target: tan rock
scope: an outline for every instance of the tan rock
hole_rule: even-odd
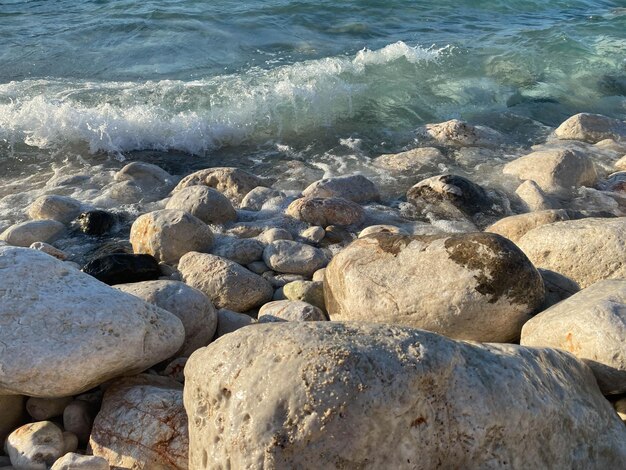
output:
[[[63,434],[60,428],[50,421],[42,421],[34,423],[27,424],[17,429],[10,434],[6,442],[6,448],[12,464],[18,470],[46,470],[61,456],[64,449],[64,445]]]
[[[522,329],[521,344],[525,346],[563,349],[584,360],[592,369],[600,387],[604,395],[626,393],[626,280],[621,279],[599,281],[549,309],[542,312],[527,322]]]
[[[230,222],[235,221],[237,217],[235,209],[229,199],[221,193],[215,189],[200,185],[186,187],[174,192],[172,196],[167,203],[166,209],[170,209],[181,210],[187,212],[208,224],[224,224]]]
[[[341,198],[315,198],[303,197],[292,202],[287,209],[286,213],[290,216],[308,223],[325,227],[329,225],[338,225],[343,226],[357,224],[363,221],[364,213],[362,207],[355,203]]]
[[[60,416],[62,416],[65,407],[73,401],[72,397],[50,398],[44,398],[30,397],[26,403],[26,410],[31,417],[37,421],[41,421]]]
[[[174,190],[174,192],[189,186],[198,185],[202,185],[214,188],[230,199],[234,204],[239,205],[247,194],[253,189],[259,186],[268,186],[270,182],[237,168],[227,167],[216,167],[198,171],[187,176],[180,181]]]
[[[130,238],[135,254],[150,254],[160,261],[170,264],[175,264],[186,253],[191,251],[208,252],[213,244],[213,235],[210,228],[199,219],[188,213],[178,210],[158,210],[143,215],[137,218],[131,227]]]
[[[380,195],[378,189],[372,181],[361,175],[352,175],[348,176],[328,178],[316,181],[307,187],[302,194],[306,197],[314,197],[321,198],[338,197],[358,203],[365,203],[380,200]]]
[[[53,220],[36,220],[19,223],[11,226],[0,234],[0,241],[5,241],[9,244],[15,246],[28,247],[37,242],[43,242],[50,243],[56,240],[62,236],[66,230],[65,225],[60,222]]]
[[[620,468],[626,458],[626,429],[610,404],[599,391],[589,368],[571,355],[553,349],[531,349],[513,345],[484,345],[454,341],[425,331],[389,325],[324,322],[282,322],[241,329],[194,353],[186,365],[185,407],[189,416],[190,468],[343,469],[525,468]]]
[[[220,337],[233,332],[239,329],[256,323],[255,319],[248,315],[231,311],[227,309],[220,309],[218,312],[218,326],[216,334],[216,337]]]
[[[517,243],[519,239],[531,230],[537,227],[548,224],[561,221],[570,220],[568,213],[564,210],[544,210],[506,217],[489,226],[484,230],[487,232],[496,233],[505,237]]]
[[[111,468],[105,458],[88,455],[83,455],[75,453],[67,453],[55,462],[51,469],[52,470],[108,470]]]
[[[524,208],[528,211],[539,211],[555,209],[559,209],[562,207],[556,199],[547,195],[533,180],[525,180],[516,190],[515,192],[523,202]]]
[[[187,419],[183,405],[182,385],[175,381],[162,377],[150,375],[142,375],[131,378],[118,380],[107,388],[101,409],[96,418],[90,440],[90,447],[94,455],[104,458],[113,469],[154,470],[186,470],[188,466],[188,442]]]
[[[626,171],[626,155],[625,155],[615,163],[615,169],[618,171]]]
[[[325,311],[324,295],[323,288],[323,282],[305,281],[295,281],[285,285],[282,289],[287,300],[299,300],[313,305]]]
[[[555,134],[558,139],[569,140],[579,140],[591,143],[596,143],[605,139],[611,139],[617,141],[626,140],[626,124],[622,121],[597,114],[584,113],[580,113],[569,118],[565,121],[555,130]]]
[[[559,222],[538,227],[528,232],[518,240],[518,245],[536,266],[558,272],[570,278],[579,284],[582,289],[600,280],[624,278],[626,274],[626,218],[620,218],[588,218]]]
[[[323,251],[319,249],[306,244],[287,240],[277,240],[267,245],[263,252],[263,261],[273,270],[280,273],[299,274],[307,276],[312,275],[315,271],[323,267],[328,263],[328,259]]]
[[[376,234],[357,240],[335,256],[326,269],[324,284],[325,303],[331,321],[366,321],[405,325],[437,332],[455,338],[482,341],[508,342],[518,338],[522,326],[543,300],[544,288],[541,276],[522,252],[510,241],[498,235],[487,233],[426,236],[404,236],[393,234]]]
[[[280,300],[267,303],[260,308],[258,316],[258,322],[261,323],[281,321],[326,321],[327,319],[323,312],[318,308],[308,303],[297,300]]]
[[[37,198],[28,208],[28,214],[31,219],[38,220],[54,220],[62,223],[67,224],[76,218],[81,212],[81,203],[75,199],[70,197],[55,195],[45,195]]]
[[[392,154],[384,154],[374,159],[374,165],[381,168],[402,172],[422,173],[426,171],[437,171],[439,163],[445,162],[446,158],[437,148],[431,147],[414,148],[408,151]]]
[[[362,238],[372,234],[379,233],[392,233],[404,235],[409,235],[408,232],[396,226],[390,225],[375,225],[364,228],[359,234],[357,238]]]
[[[474,146],[481,147],[487,147],[501,145],[505,140],[503,135],[497,131],[485,126],[475,126],[456,119],[453,119],[445,122],[433,124],[428,124],[416,131],[419,136],[431,139],[442,145],[468,147]]]

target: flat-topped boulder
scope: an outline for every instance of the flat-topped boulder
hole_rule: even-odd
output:
[[[306,197],[319,197],[324,198],[333,197],[337,197],[360,203],[365,203],[379,200],[380,196],[378,189],[372,181],[361,175],[351,175],[349,176],[327,178],[314,182],[305,189],[302,194]]]
[[[437,332],[455,338],[482,341],[508,342],[518,338],[522,326],[543,302],[544,286],[540,275],[525,255],[510,241],[496,234],[482,233],[424,236],[406,236],[380,232],[355,241],[335,256],[325,270],[324,292],[327,311],[332,321],[366,321],[405,325]]]
[[[185,367],[184,401],[189,420],[189,468],[276,468],[311,469],[370,468],[374,469],[435,468],[620,468],[626,460],[626,427],[599,390],[589,367],[574,357],[559,350],[526,348],[515,345],[485,345],[454,341],[426,331],[389,325],[325,322],[281,322],[241,329],[194,353]]]
[[[2,288],[0,306],[0,342],[2,353],[0,357],[0,394],[20,394],[39,397],[58,397],[75,395],[120,375],[137,373],[173,355],[182,345],[185,333],[182,323],[172,314],[137,298],[114,289],[52,257],[39,251],[24,248],[0,247],[0,270],[2,274]]]
[[[611,139],[617,141],[626,140],[626,123],[622,121],[598,114],[584,113],[579,113],[569,118],[560,125],[555,131],[555,135],[558,139],[569,140],[579,140],[591,143],[596,143],[606,139]]]
[[[540,226],[528,232],[518,240],[517,244],[536,266],[558,272],[570,278],[579,284],[582,289],[600,280],[626,278],[626,218],[620,218],[585,218],[577,220],[564,221]]]
[[[618,394],[626,392],[626,311],[626,279],[614,279],[600,281],[537,315],[524,325],[521,336],[521,345],[563,349],[586,361],[593,371],[598,383],[604,394]]]

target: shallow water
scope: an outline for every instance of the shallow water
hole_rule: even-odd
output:
[[[212,165],[241,165],[263,175],[281,176],[283,188],[299,189],[308,181],[330,174],[360,171],[370,175],[393,193],[395,179],[371,166],[370,157],[422,145],[413,130],[421,124],[457,118],[491,126],[506,133],[510,140],[498,156],[503,161],[546,137],[554,126],[578,111],[595,112],[626,119],[626,4],[616,1],[389,1],[271,1],[253,2],[181,0],[171,1],[0,1],[0,223],[0,227],[23,217],[23,207],[39,193],[61,191],[52,175],[98,174],[97,178],[73,180],[61,190],[99,206],[128,205],[107,193],[112,173],[124,160],[139,159],[156,162],[177,174]],[[462,170],[486,183],[502,184],[497,172],[474,171],[481,158]]]

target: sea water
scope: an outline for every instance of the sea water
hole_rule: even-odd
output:
[[[593,112],[626,119],[626,1],[588,0],[287,1],[113,0],[0,1],[0,229],[25,217],[24,207],[38,195],[48,193],[72,195],[95,206],[143,211],[112,192],[112,174],[127,162],[138,159],[158,164],[178,175],[200,168],[219,165],[241,166],[263,176],[275,176],[284,189],[301,189],[306,183],[323,176],[359,171],[377,180],[391,197],[404,191],[391,176],[371,166],[372,157],[422,145],[414,131],[422,124],[458,118],[495,128],[507,135],[511,142],[498,158],[512,158],[546,137],[557,124],[576,112]],[[484,180],[496,179],[496,173],[476,174]],[[478,168],[481,157],[478,153],[473,164]]]

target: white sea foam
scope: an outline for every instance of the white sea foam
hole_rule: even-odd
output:
[[[106,82],[102,83],[49,80],[28,80],[0,85],[0,140],[43,148],[58,148],[69,143],[85,143],[91,152],[103,151],[117,153],[143,149],[168,150],[175,149],[195,154],[256,138],[264,139],[297,133],[331,125],[339,119],[353,116],[368,95],[368,88],[388,64],[398,61],[414,64],[435,59],[440,51],[409,46],[401,41],[375,51],[364,49],[352,57],[333,57],[297,63],[268,70],[255,68],[238,75],[222,76],[193,81]]]

